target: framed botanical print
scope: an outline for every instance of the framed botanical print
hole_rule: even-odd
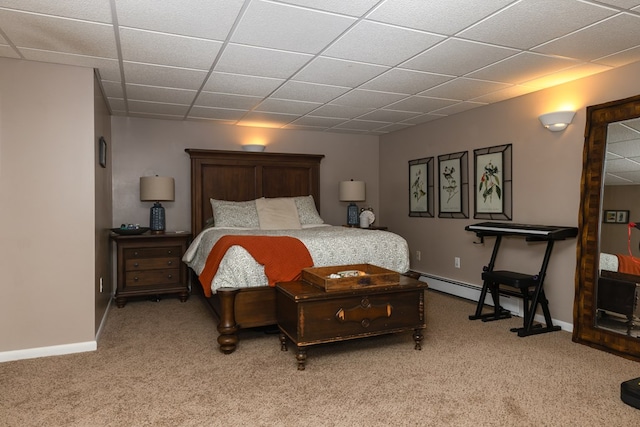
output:
[[[409,216],[414,217],[434,217],[434,204],[433,200],[434,192],[433,168],[434,158],[430,157],[409,161]]]
[[[439,217],[444,218],[468,218],[468,157],[467,152],[460,152],[438,156],[438,173]]]
[[[474,150],[474,197],[475,203],[474,218],[496,220],[494,219],[512,220],[512,144],[502,145]]]

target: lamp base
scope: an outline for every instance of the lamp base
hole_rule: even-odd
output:
[[[150,211],[150,226],[151,234],[163,234],[165,229],[165,210],[163,206],[159,202],[155,202]]]
[[[348,205],[347,212],[347,224],[351,226],[358,226],[359,224],[359,211],[358,207],[355,203],[351,203]]]

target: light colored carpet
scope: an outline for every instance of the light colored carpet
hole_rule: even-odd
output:
[[[518,339],[508,328],[521,325],[521,318],[485,323],[467,320],[475,306],[471,302],[427,291],[427,327],[422,351],[414,350],[410,332],[312,347],[308,349],[307,370],[297,371],[293,347],[281,353],[278,336],[255,331],[243,332],[238,350],[229,356],[217,351],[215,323],[209,311],[196,296],[181,304],[177,299],[131,302],[121,309],[112,308],[96,352],[12,362],[0,364],[0,426],[436,426],[640,426],[640,411],[620,401],[620,382],[640,376],[640,364],[572,342],[570,334],[563,331]]]

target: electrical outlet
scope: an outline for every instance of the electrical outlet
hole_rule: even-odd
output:
[[[421,259],[421,251],[417,250],[415,254],[416,260],[420,261]]]
[[[460,258],[455,256],[454,261],[455,268],[460,268],[461,264]]]

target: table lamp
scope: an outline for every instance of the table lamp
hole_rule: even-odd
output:
[[[355,226],[359,225],[359,211],[357,205],[353,202],[365,200],[365,181],[357,181],[351,180],[349,181],[341,181],[339,187],[339,195],[340,201],[345,201],[350,202],[347,209],[347,224],[351,226]]]
[[[159,201],[174,201],[175,185],[174,178],[170,177],[153,176],[140,177],[140,201],[153,201],[154,203],[150,210],[150,229],[152,234],[163,234],[165,230],[165,210]]]

